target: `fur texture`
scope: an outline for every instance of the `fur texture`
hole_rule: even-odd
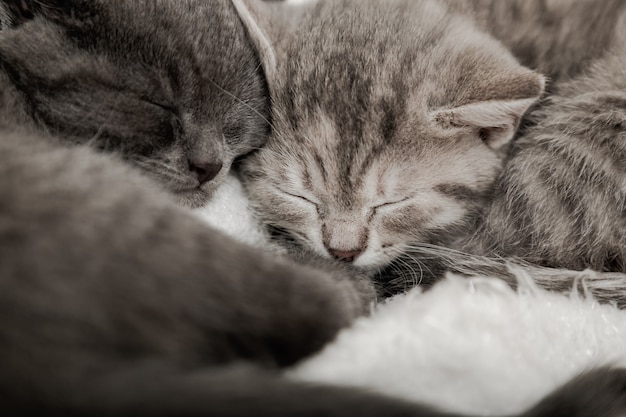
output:
[[[364,415],[450,416],[421,406],[349,388],[326,387],[286,381],[269,370],[237,365],[246,360],[271,368],[288,365],[317,350],[356,317],[366,312],[373,294],[370,283],[334,268],[332,273],[305,267],[232,241],[174,204],[159,188],[181,191],[169,182],[183,171],[202,184],[200,165],[189,160],[196,153],[213,156],[220,139],[197,141],[196,129],[229,133],[227,112],[232,110],[245,126],[237,142],[248,148],[266,127],[250,102],[243,113],[232,109],[243,103],[216,86],[213,71],[228,69],[237,86],[250,87],[245,76],[251,74],[252,92],[259,93],[259,63],[229,2],[46,1],[4,0],[1,4],[0,62],[2,70],[0,149],[0,409],[4,414],[57,416],[132,416]],[[608,387],[592,406],[608,417],[620,412],[623,395],[622,371],[602,371],[574,382],[547,402],[572,416],[566,405],[594,387]],[[147,148],[153,157],[170,148],[172,138],[178,149],[154,164],[167,175],[157,177],[160,187],[124,163],[130,161],[155,178],[154,166],[143,164]],[[191,192],[178,200],[194,206],[207,199],[223,174],[216,174]],[[75,142],[115,151],[117,157],[100,154]],[[229,65],[206,63],[219,52]],[[190,33],[186,29],[202,22],[208,30]],[[533,409],[533,415],[555,415],[552,409]],[[230,56],[218,47],[233,45]],[[169,105],[174,96],[179,115]],[[227,165],[236,152],[219,162]],[[475,113],[464,108],[463,119]],[[583,417],[589,409],[577,408]]]
[[[456,1],[452,0],[447,2],[454,10],[471,16],[481,28],[505,44],[510,51],[527,67],[537,70],[548,77],[550,87],[584,74],[595,61],[603,57],[607,50],[616,39],[616,30],[621,24],[620,17],[626,9],[626,4],[621,0],[578,0],[574,2],[567,0],[508,0],[504,1],[492,0],[478,0]]]

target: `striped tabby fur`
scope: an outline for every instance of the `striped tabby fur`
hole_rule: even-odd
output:
[[[592,48],[599,57],[577,77],[560,76],[553,86],[554,93],[545,99],[541,106],[527,116],[527,127],[515,142],[504,170],[499,178],[493,199],[474,229],[452,246],[458,250],[484,256],[466,258],[458,252],[437,248],[440,256],[426,255],[433,250],[424,246],[414,249],[403,262],[414,265],[417,259],[423,269],[443,270],[447,268],[471,275],[500,271],[497,275],[502,276],[503,257],[525,267],[542,287],[559,290],[570,290],[578,281],[599,300],[614,300],[622,308],[626,303],[626,245],[626,73],[626,47],[623,40],[626,35],[626,5],[622,2],[593,2],[595,12],[602,20],[594,20],[592,13],[585,23],[591,34],[590,46],[600,33],[606,40],[604,49]],[[394,267],[381,277],[384,282],[406,287],[407,269]],[[560,68],[557,62],[550,63],[553,73],[576,73],[566,59]],[[569,26],[569,31],[575,34],[581,26]],[[567,17],[582,19],[582,15],[571,14]],[[578,8],[590,2],[578,2]],[[589,52],[580,46],[581,54]],[[567,270],[587,270],[580,273]],[[538,1],[527,4],[545,4]]]

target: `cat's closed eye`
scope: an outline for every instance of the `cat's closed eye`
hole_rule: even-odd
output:
[[[374,214],[378,214],[380,212],[384,212],[396,209],[402,207],[404,203],[411,199],[411,197],[405,197],[405,198],[393,201],[390,201],[378,204],[373,207],[372,210]]]
[[[317,210],[318,210],[321,204],[319,201],[314,201],[312,197],[306,197],[299,194],[296,194],[279,189],[279,192],[285,196],[293,201],[293,200],[297,201],[301,203],[304,203],[315,208]]]

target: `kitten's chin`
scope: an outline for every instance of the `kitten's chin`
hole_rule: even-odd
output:
[[[223,170],[214,179],[199,186],[189,188],[170,190],[176,202],[180,205],[191,208],[199,208],[204,206],[211,200],[218,190],[219,188],[224,186],[228,170]]]
[[[218,185],[211,187],[196,188],[185,190],[176,191],[172,193],[175,200],[177,204],[187,207],[192,208],[198,208],[206,205],[213,195]]]

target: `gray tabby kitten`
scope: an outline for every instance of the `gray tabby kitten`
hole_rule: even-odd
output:
[[[277,68],[267,74],[273,106],[273,128],[266,147],[244,162],[245,183],[264,222],[288,243],[308,247],[321,257],[333,258],[370,270],[383,268],[416,246],[450,245],[471,230],[482,210],[487,206],[499,181],[510,144],[525,113],[543,93],[544,79],[537,73],[521,66],[502,44],[478,28],[464,13],[456,13],[440,2],[409,0],[342,0],[322,1],[286,25],[285,34],[273,28]],[[547,398],[543,409],[530,411],[528,415],[565,416],[617,416],[626,413],[625,380],[623,376],[615,379],[621,397],[617,404],[603,397],[616,391],[607,384],[585,387],[586,404],[595,403],[590,410],[572,398]],[[568,275],[570,289],[574,278]]]
[[[544,77],[520,65],[500,43],[479,29],[463,15],[455,14],[437,2],[404,0],[385,2],[324,1],[304,15],[289,35],[276,42],[277,70],[268,75],[273,104],[273,129],[266,147],[245,161],[246,183],[264,221],[325,257],[332,257],[372,270],[383,267],[416,242],[445,243],[465,229],[488,199],[501,168],[505,151],[524,113],[543,94]]]
[[[620,165],[619,143],[621,102],[589,96],[576,117],[571,103],[562,103],[559,115],[550,106],[540,110],[564,122],[570,115],[593,133],[583,133],[582,141],[602,134],[609,142],[597,153],[586,148],[599,146],[597,141],[572,151],[570,141],[546,150],[549,144],[520,152],[536,139],[522,139],[509,146],[526,112],[542,94],[544,81],[540,75],[521,66],[498,41],[483,31],[489,27],[524,61],[564,82],[587,68],[584,64],[604,54],[621,56],[617,40],[623,33],[624,2],[578,2],[571,10],[574,15],[558,19],[569,2],[557,1],[510,2],[480,1],[446,4],[409,0],[360,4],[323,2],[287,29],[294,37],[274,35],[279,64],[276,74],[269,77],[274,106],[274,130],[266,148],[246,162],[247,184],[264,221],[293,243],[314,249],[320,256],[336,258],[373,271],[384,269],[381,281],[405,288],[407,278],[430,281],[447,268],[467,273],[495,272],[514,282],[504,263],[444,249],[450,247],[481,255],[516,256],[541,265],[623,272],[624,232],[607,224],[624,221],[624,188],[619,170],[607,173],[611,179],[599,188],[589,190],[605,170],[604,163]],[[602,79],[578,82],[573,98],[599,90],[620,92],[620,63],[599,62],[595,70]],[[600,297],[626,303],[626,276],[593,274],[590,290]],[[589,275],[538,268],[532,273],[543,286],[571,289],[575,281]],[[524,131],[535,125],[531,134],[542,140],[548,132],[538,112],[524,121]],[[563,157],[561,179],[552,172],[559,147],[573,155]],[[581,166],[589,171],[589,187],[576,187]],[[567,36],[574,28],[586,31],[590,48],[581,48],[583,35]],[[537,177],[531,189],[525,183],[529,169]],[[487,206],[487,219],[476,233],[477,224]],[[537,212],[528,211],[524,203],[530,198]],[[599,98],[604,107],[589,110]],[[502,173],[503,164],[511,154],[513,158]],[[556,35],[541,37],[557,27]]]

